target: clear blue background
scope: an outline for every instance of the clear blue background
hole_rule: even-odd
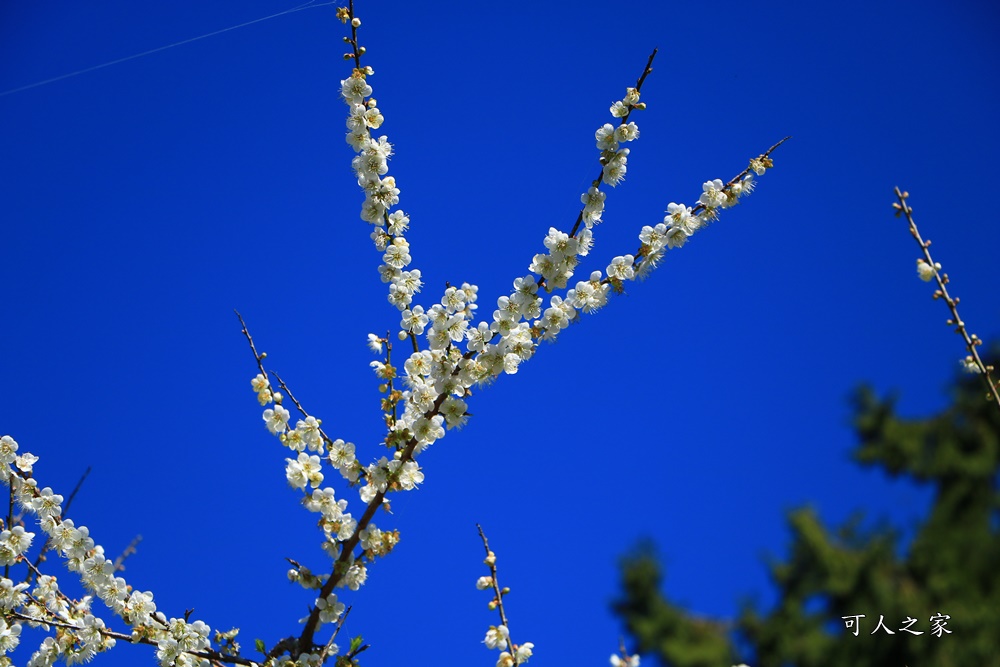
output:
[[[668,258],[657,273],[538,353],[520,372],[475,396],[469,426],[437,443],[421,460],[427,477],[419,492],[397,495],[377,525],[403,531],[397,552],[370,569],[369,585],[344,599],[355,606],[345,633],[365,635],[365,665],[494,664],[480,640],[496,618],[473,583],[485,570],[475,522],[483,524],[497,553],[514,640],[536,643],[536,663],[601,665],[617,647],[620,629],[607,607],[617,590],[617,558],[642,535],[656,540],[666,563],[668,593],[698,614],[731,618],[742,596],[773,600],[762,556],[785,553],[785,511],[810,502],[829,524],[861,510],[911,531],[931,499],[927,491],[853,466],[847,397],[859,381],[901,392],[900,411],[917,416],[941,408],[964,348],[915,272],[916,246],[891,209],[893,185],[908,189],[922,230],[951,278],[965,319],[984,340],[1000,335],[996,158],[1000,154],[997,11],[991,2],[655,3],[361,2],[357,8],[386,134],[398,150],[390,165],[411,223],[412,264],[425,274],[424,306],[439,298],[445,281],[477,283],[483,316],[526,268],[550,225],[569,230],[597,163],[593,135],[658,46],[625,184],[613,191],[585,273],[636,247],[640,226],[659,222],[669,201],[694,202],[705,179],[730,178],[777,139],[792,134],[752,197]],[[3,287],[0,429],[40,456],[38,481],[67,495],[88,465],[93,470],[69,514],[113,554],[144,536],[124,575],[172,617],[189,610],[215,628],[243,627],[244,647],[296,633],[312,597],[284,579],[289,556],[323,571],[318,532],[283,477],[284,451],[265,429],[249,382],[256,370],[232,309],[240,309],[269,360],[332,436],[357,442],[363,462],[381,455],[379,401],[365,334],[396,329],[399,314],[386,302],[350,162],[338,81],[350,73],[332,5],[299,12],[0,98],[0,203]],[[290,9],[277,1],[136,3],[9,0],[0,9],[0,92]],[[153,664],[152,650],[124,645],[99,658],[105,665]],[[43,635],[25,629],[22,663]]]

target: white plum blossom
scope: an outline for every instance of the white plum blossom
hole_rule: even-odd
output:
[[[615,152],[618,148],[618,141],[616,138],[616,132],[615,127],[608,122],[596,131],[595,136],[598,148],[603,151],[608,151]]]
[[[448,429],[455,427],[461,427],[466,423],[467,419],[466,413],[467,405],[463,400],[453,397],[448,397],[442,404],[441,409],[441,413],[444,417]]]
[[[285,432],[288,427],[288,421],[290,417],[289,411],[280,405],[276,405],[273,409],[266,409],[263,413],[263,418],[269,431],[273,434],[277,435]]]
[[[633,263],[635,258],[631,255],[615,257],[605,270],[609,278],[620,280],[631,280],[634,276]]]
[[[589,190],[582,195],[581,198],[584,208],[582,214],[583,221],[588,229],[594,225],[601,222],[601,215],[604,209],[605,193],[592,186]]]
[[[396,210],[388,215],[388,225],[387,230],[390,235],[399,236],[407,231],[410,219],[400,210]]]
[[[8,578],[0,578],[0,610],[9,611],[23,604],[26,598],[24,591],[29,588],[29,584],[24,582],[16,584]]]
[[[347,607],[341,602],[339,602],[336,594],[332,593],[325,598],[320,598],[315,601],[315,605],[320,611],[320,622],[325,624],[335,622],[339,619]]]
[[[507,647],[509,636],[508,628],[503,624],[498,626],[491,626],[487,632],[483,641],[489,649],[502,649]]]
[[[28,532],[21,526],[16,526],[9,530],[5,530],[0,533],[0,564],[5,565],[11,565],[17,562],[18,558],[24,554],[30,547],[35,534]]]
[[[5,435],[0,440],[0,463],[5,468],[14,461],[18,447],[17,443],[10,435]]]
[[[349,78],[341,81],[341,95],[348,104],[363,104],[365,98],[372,94],[372,89],[363,77],[353,76]]]
[[[693,215],[691,207],[684,205],[671,202],[667,208],[667,215],[662,222],[672,227],[680,229],[686,235],[691,235],[699,228],[700,223],[697,217]]]
[[[400,325],[404,332],[416,335],[422,335],[429,320],[422,306],[416,305],[411,309],[407,309],[402,312],[402,317]]]
[[[397,237],[392,240],[392,245],[387,248],[383,259],[385,264],[397,269],[401,269],[407,265],[411,260],[409,253],[409,245],[403,237]]]
[[[707,207],[713,208],[725,206],[726,200],[726,195],[724,191],[724,185],[721,179],[715,179],[711,181],[706,181],[703,185],[703,192],[699,198],[699,202]]]
[[[0,654],[8,653],[14,650],[18,646],[20,639],[20,635],[22,627],[20,623],[15,623],[8,625],[7,621],[0,617]]]
[[[639,137],[639,130],[635,122],[630,122],[627,124],[622,124],[615,129],[615,138],[618,142],[623,143],[635,140]]]
[[[616,186],[624,180],[627,169],[627,157],[630,149],[624,148],[616,152],[607,159],[603,167],[603,172],[602,179],[604,183],[612,187]]]
[[[354,562],[348,569],[344,576],[341,580],[339,585],[346,586],[351,590],[356,591],[363,585],[367,578],[367,571],[363,563]]]
[[[268,404],[272,400],[272,396],[268,379],[263,374],[259,374],[250,382],[254,391],[258,395],[258,400],[261,406]]]
[[[932,265],[927,262],[922,258],[917,259],[917,272],[921,280],[928,282],[934,279],[937,270],[940,270],[941,266],[938,262]]]
[[[302,451],[295,460],[286,457],[286,477],[289,485],[295,488],[304,489],[307,484],[317,487],[323,482],[320,459],[318,455],[310,455]]]
[[[424,474],[420,471],[419,466],[415,461],[408,461],[402,464],[397,459],[389,463],[389,471],[397,474],[397,481],[402,489],[407,490],[412,490],[424,481]]]

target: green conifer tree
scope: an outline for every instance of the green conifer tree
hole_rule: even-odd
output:
[[[901,419],[895,412],[894,399],[880,399],[868,388],[859,389],[854,399],[854,424],[860,442],[853,456],[860,465],[881,467],[891,475],[934,486],[931,510],[905,551],[899,548],[899,535],[889,527],[862,530],[860,517],[832,530],[824,526],[809,508],[791,512],[792,542],[787,560],[769,566],[779,594],[777,604],[766,613],[748,606],[732,624],[695,617],[667,600],[661,591],[661,568],[650,545],[644,543],[622,562],[622,597],[612,605],[634,641],[636,653],[656,655],[660,663],[672,667],[720,667],[745,662],[762,667],[926,667],[1000,667],[1000,494],[997,483],[1000,466],[1000,408],[986,399],[980,378],[967,375],[954,384],[952,404],[940,413],[923,419]],[[863,613],[856,637],[843,618]],[[931,619],[944,614],[943,625],[938,637]],[[991,362],[999,367],[1000,350],[995,349]],[[878,627],[880,614],[891,634]],[[907,618],[917,621],[903,631]]]

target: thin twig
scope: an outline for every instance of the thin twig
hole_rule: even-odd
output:
[[[337,621],[336,626],[331,636],[323,650],[320,654],[320,664],[322,664],[326,659],[330,651],[333,647],[336,639],[353,607],[347,606],[344,612]]]
[[[136,548],[143,538],[141,534],[136,536],[115,560],[113,563],[114,570],[115,572],[124,571],[125,569],[123,564],[127,557],[135,553],[136,553]]]
[[[255,359],[255,361],[262,375],[266,378],[268,374],[264,368],[262,362],[265,357],[266,359],[266,353],[258,353],[251,335],[248,330],[248,328],[242,316],[235,308],[234,311],[238,318],[242,327],[242,332],[247,339]]]
[[[267,371],[263,365],[263,360],[267,357],[266,353],[258,353],[252,337],[244,320],[239,312],[234,310],[242,326],[242,333],[247,339],[256,362],[261,374],[266,378],[270,375],[276,379],[281,389],[289,398],[304,417],[309,417],[310,415],[303,407],[279,375],[274,371]],[[333,440],[320,427],[319,432],[325,443],[329,446],[333,445]]]
[[[495,553],[490,550],[487,538],[480,524],[477,523],[476,526],[484,546],[487,555],[485,561],[490,570],[491,578],[491,582],[495,595],[495,599],[501,622],[509,631],[509,625],[504,611],[502,598],[503,594],[499,586]]]
[[[1000,409],[1000,393],[991,375],[992,367],[985,365],[976,348],[983,343],[978,336],[969,332],[957,309],[959,298],[950,296],[946,286],[949,281],[948,274],[940,272],[929,251],[931,240],[924,240],[921,236],[912,215],[913,209],[907,203],[908,193],[895,186],[894,191],[898,201],[893,204],[897,215],[904,214],[907,220],[911,234],[921,248],[924,256],[923,260],[929,267],[938,286],[933,298],[941,298],[947,304],[952,316],[947,323],[956,327],[955,332],[962,336],[972,362],[984,380],[990,393],[986,398],[991,398]]]
[[[91,472],[91,467],[88,466],[78,481],[76,485],[63,506],[62,511],[63,516],[67,514],[74,499],[81,488],[85,480]]]

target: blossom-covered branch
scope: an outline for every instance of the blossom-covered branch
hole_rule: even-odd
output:
[[[357,636],[343,653],[336,643],[348,611],[335,590],[358,590],[366,581],[370,563],[389,554],[401,538],[396,530],[381,530],[373,520],[379,508],[389,509],[389,493],[416,489],[425,479],[418,458],[449,431],[466,424],[472,391],[513,373],[536,353],[540,341],[554,341],[565,328],[599,309],[630,280],[647,276],[667,254],[755,189],[756,178],[773,166],[771,155],[781,141],[756,158],[733,179],[704,181],[698,200],[690,205],[669,202],[664,217],[638,229],[638,251],[606,259],[606,268],[574,282],[575,270],[595,246],[594,228],[606,218],[606,188],[615,188],[626,176],[630,149],[623,146],[640,138],[632,113],[646,108],[640,98],[656,54],[654,49],[635,84],[609,106],[610,120],[594,132],[600,171],[580,197],[581,207],[569,232],[550,227],[541,242],[544,247],[513,280],[513,290],[495,298],[496,308],[479,318],[479,288],[474,284],[447,285],[437,303],[416,303],[424,284],[406,236],[411,220],[399,207],[400,190],[388,164],[394,150],[386,135],[373,135],[386,121],[373,95],[374,70],[362,62],[366,50],[357,39],[361,24],[351,0],[336,15],[351,28],[345,60],[354,64],[350,76],[341,81],[340,95],[348,107],[346,140],[354,152],[351,164],[364,197],[360,212],[382,261],[377,269],[400,323],[382,335],[368,334],[368,345],[378,359],[370,363],[379,381],[380,405],[385,423],[384,454],[362,465],[354,444],[329,435],[321,419],[309,412],[259,350],[243,317],[236,313],[254,358],[255,374],[250,383],[262,410],[264,425],[289,451],[284,475],[307,511],[317,514],[323,565],[313,570],[293,559],[288,578],[310,592],[312,602],[299,630],[269,647],[259,644],[266,667],[313,667],[333,657],[349,663],[366,647]],[[30,660],[29,667],[87,660],[123,639],[156,646],[159,664],[207,667],[209,663],[257,664],[241,656],[235,630],[213,634],[203,622],[169,617],[157,610],[152,594],[131,589],[86,530],[64,517],[63,499],[48,488],[39,489],[32,473],[36,457],[22,453],[8,435],[0,441],[0,476],[10,485],[15,502],[37,518],[50,543],[85,586],[131,628],[131,634],[112,631],[91,610],[91,595],[75,601],[62,594],[54,578],[25,560],[34,537],[8,515],[0,539],[0,560],[6,568],[0,584],[0,653],[16,647],[23,623],[54,631]],[[480,530],[491,574],[478,582],[493,589],[501,623],[492,627],[485,643],[501,651],[498,665],[510,666],[526,662],[532,653],[532,643],[512,644],[495,567],[495,556]],[[361,504],[350,513],[348,500],[328,482],[337,476],[358,493]],[[36,579],[34,586],[9,580],[11,566],[24,562]],[[393,349],[392,339],[407,341],[404,355]],[[332,632],[326,642],[315,640],[324,625]],[[285,400],[298,410],[301,418],[294,420]]]

